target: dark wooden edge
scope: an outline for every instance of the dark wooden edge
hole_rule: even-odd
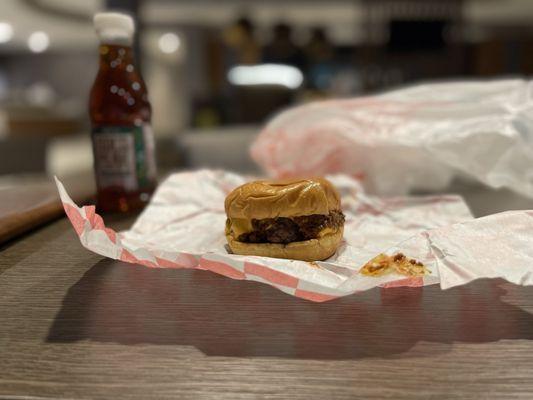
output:
[[[58,219],[65,215],[63,205],[60,198],[55,184],[52,177],[44,177],[38,180],[34,183],[41,188],[44,181],[49,190],[48,194],[49,198],[36,200],[35,206],[22,211],[19,211],[3,216],[0,223],[0,245],[14,239],[42,225]],[[65,177],[61,180],[65,186],[74,202],[79,205],[94,203],[95,193],[95,186],[92,171],[87,172]],[[21,186],[25,189],[28,189],[28,195],[32,196],[32,182],[26,184],[21,182]]]
[[[60,200],[56,199],[55,201],[45,204],[22,213],[18,213],[3,219],[0,228],[0,243],[13,239],[20,235],[29,231],[41,225],[59,218],[63,215],[63,207]]]

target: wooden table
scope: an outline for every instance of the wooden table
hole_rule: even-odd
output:
[[[9,175],[0,177],[0,243],[63,215],[63,210],[53,178],[41,175]],[[83,174],[61,178],[64,184],[68,186],[71,196],[78,202],[87,201],[95,192],[95,186],[92,171]]]
[[[204,271],[176,270],[155,270],[105,259],[82,248],[67,220],[63,218],[0,248],[0,399],[58,398],[63,399],[354,399],[409,399],[446,398],[469,399],[533,399],[533,290],[494,280],[484,280],[443,292],[436,286],[417,288],[378,289],[321,304],[300,300],[262,284],[233,280]],[[132,218],[115,218],[110,225],[120,229],[130,225]],[[490,209],[483,196],[477,195],[482,202],[475,209]],[[515,200],[511,207],[519,207],[521,201]]]

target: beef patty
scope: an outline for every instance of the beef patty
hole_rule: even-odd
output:
[[[279,243],[286,244],[292,242],[302,241],[317,238],[320,231],[328,227],[335,229],[343,225],[345,218],[343,213],[339,210],[334,210],[328,215],[322,215],[316,214],[305,216],[301,216],[290,218],[283,217],[263,219],[252,219],[252,225],[253,231],[241,234],[237,239],[242,242],[249,243]]]

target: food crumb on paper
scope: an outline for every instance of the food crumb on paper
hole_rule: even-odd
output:
[[[368,262],[360,269],[360,273],[367,276],[374,276],[376,277],[381,276],[395,272],[402,275],[411,276],[421,276],[426,275],[430,272],[424,265],[424,264],[414,259],[410,259],[402,253],[398,253],[392,256],[381,253]]]

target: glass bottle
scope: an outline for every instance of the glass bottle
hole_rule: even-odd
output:
[[[91,122],[94,163],[97,187],[97,210],[104,212],[127,212],[142,208],[148,201],[156,186],[156,171],[154,141],[151,125],[151,107],[148,99],[146,86],[135,64],[132,43],[135,28],[132,18],[124,14],[116,13],[99,13],[94,16],[95,28],[100,41],[99,52],[99,70],[90,93],[89,108]]]

